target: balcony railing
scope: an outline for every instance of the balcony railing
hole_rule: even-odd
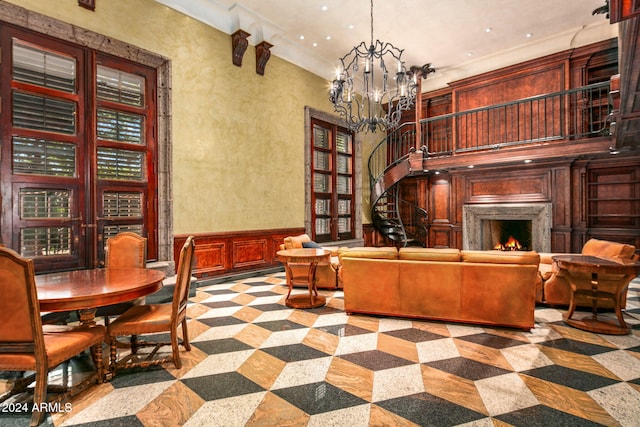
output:
[[[370,156],[368,164],[371,183],[375,183],[387,170],[406,158],[412,148],[426,148],[426,155],[430,157],[461,154],[505,147],[541,143],[560,140],[574,140],[609,135],[609,119],[612,109],[609,100],[610,85],[608,81],[565,91],[536,96],[516,101],[460,112],[443,115],[421,120],[421,140],[417,144],[415,123],[406,123],[388,135],[375,147]]]
[[[578,139],[609,135],[609,116],[612,108],[608,100],[609,90],[609,82],[603,82],[571,90],[536,96],[516,101],[460,112],[438,116],[420,121],[422,139],[420,146],[427,146],[427,156],[437,156],[493,149],[508,146],[532,144],[557,140]]]

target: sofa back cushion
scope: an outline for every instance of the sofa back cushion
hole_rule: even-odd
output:
[[[540,257],[538,253],[534,251],[486,251],[464,250],[461,253],[463,263],[464,262],[484,263],[505,264],[519,264],[534,265],[538,266],[540,261]]]
[[[582,254],[606,258],[632,259],[635,252],[635,247],[631,245],[608,241],[595,239],[591,239],[585,243],[582,250]]]
[[[460,249],[438,248],[429,248],[407,247],[402,247],[398,253],[398,258],[401,260],[435,261],[452,262],[459,262],[461,259]]]
[[[384,259],[389,259],[393,260],[398,258],[398,250],[394,247],[358,247],[346,248],[340,248],[338,255],[341,262],[344,257],[355,258]]]

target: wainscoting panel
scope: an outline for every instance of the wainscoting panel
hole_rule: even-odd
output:
[[[237,241],[233,242],[233,268],[235,269],[249,267],[256,267],[258,268],[265,267],[268,262],[268,239],[255,239],[257,240]]]
[[[211,274],[211,273],[224,271],[226,262],[226,246],[224,242],[217,242],[211,243],[199,242],[196,251],[197,249],[196,255],[202,265],[201,272],[203,274]]]
[[[250,271],[255,271],[283,266],[277,259],[276,253],[287,236],[294,236],[304,233],[304,228],[292,228],[288,229],[260,230],[223,233],[198,233],[192,234],[195,238],[195,264],[193,272],[194,276],[202,278],[225,276]],[[188,234],[174,235],[174,258],[177,263],[180,250],[187,238]]]

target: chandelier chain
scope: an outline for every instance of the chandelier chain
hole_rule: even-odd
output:
[[[370,5],[370,44],[372,47],[373,43],[373,0],[371,0]]]

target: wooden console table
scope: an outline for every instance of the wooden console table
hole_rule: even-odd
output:
[[[557,265],[559,269],[566,271],[572,291],[568,312],[562,316],[568,325],[585,330],[598,333],[618,335],[630,334],[630,329],[623,319],[622,310],[622,304],[623,298],[627,291],[629,282],[640,272],[640,263],[622,263],[614,260],[584,255],[559,255],[552,258]],[[607,292],[599,289],[598,274],[617,274],[623,276],[617,281],[613,292]],[[580,295],[592,301],[591,313],[574,317],[576,305],[576,298]],[[598,304],[600,300],[613,300],[616,319],[612,319],[604,315],[598,315]],[[591,288],[578,288],[574,276],[577,272],[591,274]]]
[[[301,249],[291,249],[281,250],[277,252],[278,258],[284,265],[290,280],[288,284],[289,288],[285,303],[288,307],[297,308],[316,308],[326,305],[326,298],[317,292],[315,273],[318,263],[330,263],[331,252],[323,249],[303,248]],[[294,278],[290,265],[293,264],[305,264],[309,266],[308,274],[306,278]],[[294,284],[304,285],[308,287],[309,294],[290,295]]]

